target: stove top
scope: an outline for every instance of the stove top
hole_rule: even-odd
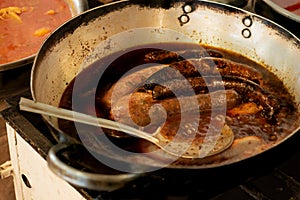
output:
[[[78,188],[88,199],[193,199],[237,199],[268,199],[272,200],[295,199],[300,199],[300,147],[298,143],[300,135],[296,133],[294,136],[282,144],[262,154],[250,159],[231,165],[217,168],[196,170],[172,169],[162,169],[154,172],[148,173],[129,183],[122,188],[111,192],[106,191],[102,192],[94,191]],[[18,104],[20,97],[32,98],[28,89],[6,100],[9,107],[1,112],[1,114],[8,124],[14,128],[42,157],[46,158],[50,148],[57,143],[55,139],[42,119],[40,115],[25,112],[18,110]],[[92,156],[82,146],[73,151],[67,152],[64,157],[70,165],[80,170],[96,173],[101,172],[103,165],[97,161],[94,161]],[[92,162],[91,166],[87,168],[85,161]]]

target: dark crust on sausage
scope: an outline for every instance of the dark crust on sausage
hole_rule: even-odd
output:
[[[263,77],[261,73],[252,67],[249,66],[245,64],[235,62],[228,59],[218,58],[205,58],[201,60],[208,60],[208,62],[210,62],[209,60],[213,60],[215,65],[216,65],[218,70],[222,76],[224,75],[231,76],[235,76],[247,79],[248,80],[250,80],[258,84],[262,84],[263,82]]]
[[[140,126],[145,126],[150,123],[159,123],[164,120],[163,116],[166,110],[167,117],[169,117],[185,112],[197,113],[211,111],[212,107],[217,110],[231,109],[237,105],[241,102],[240,96],[233,90],[218,90],[220,91],[213,92],[209,94],[200,94],[193,96],[174,98],[167,99],[161,100],[153,100],[152,95],[147,93],[136,92],[129,96],[126,96],[120,99],[116,104],[112,106],[111,114],[111,118],[115,120],[127,124],[132,125],[130,118],[136,124]],[[155,105],[161,105],[159,106],[153,106]]]
[[[158,50],[152,52],[145,55],[145,59],[143,59],[147,62],[152,62],[166,64],[179,61],[188,59],[193,58],[212,57],[216,57],[221,58],[223,57],[222,53],[215,50],[206,49],[202,48],[203,49],[191,49],[178,51]]]
[[[208,87],[212,91],[217,90],[221,88],[229,89],[233,89],[237,91],[241,96],[243,96],[245,101],[251,101],[256,103],[264,108],[262,113],[267,119],[271,119],[278,110],[280,106],[279,100],[273,95],[258,84],[252,81],[243,78],[232,76],[223,76],[222,79],[214,77],[207,77],[205,80],[201,77],[195,77],[186,79],[190,82],[189,87],[195,88],[195,92],[208,91]],[[156,85],[152,92],[154,98],[158,99],[162,99],[170,97],[175,93],[184,95],[188,91],[187,84],[184,84],[182,80],[174,80],[168,82],[164,84],[166,86]]]
[[[207,93],[210,89],[210,91],[214,91],[220,89],[220,90],[224,89],[224,88],[223,84],[219,85],[212,84],[218,79],[222,81],[221,77],[211,76],[204,76],[202,77],[190,77],[185,80],[181,79],[177,79],[163,83],[161,84],[163,85],[155,85],[153,89],[152,90],[152,94],[154,99],[162,99],[174,96],[174,95],[179,96],[187,96],[193,93],[197,94],[202,93]],[[190,86],[193,90],[194,91],[190,91]],[[214,82],[211,81],[214,80]]]
[[[278,99],[272,94],[270,92],[259,85],[251,81],[236,77],[223,77],[223,81],[225,84],[225,88],[229,89],[233,89],[237,91],[238,93],[247,98],[247,101],[254,102],[258,105],[262,106],[264,108],[261,113],[268,120],[273,120],[274,114],[276,114],[278,111],[280,107],[280,103]]]
[[[227,59],[221,58],[202,58],[200,59],[195,59],[185,60],[173,63],[169,65],[169,67],[163,69],[155,73],[150,77],[146,80],[144,88],[147,89],[151,89],[157,84],[167,81],[175,79],[180,79],[198,76],[216,75],[219,76],[235,76],[244,78],[252,81],[259,84],[263,84],[263,78],[262,74],[253,68],[252,68],[247,65],[235,62]]]
[[[164,65],[158,65],[143,69],[142,69],[126,76],[119,80],[109,88],[103,96],[99,99],[96,96],[96,101],[101,102],[107,107],[110,108],[112,99],[118,99],[130,93],[134,92],[134,90],[144,83],[153,73],[155,73],[165,67]]]

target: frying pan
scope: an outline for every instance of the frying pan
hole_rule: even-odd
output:
[[[299,111],[300,91],[300,64],[299,60],[300,54],[300,42],[292,33],[280,26],[262,17],[247,11],[219,3],[207,1],[128,1],[124,0],[112,3],[92,9],[69,21],[52,34],[42,46],[34,62],[31,77],[31,88],[32,96],[35,101],[57,106],[64,91],[73,78],[81,71],[104,56],[123,49],[142,44],[148,44],[160,42],[192,42],[229,50],[241,54],[254,61],[261,63],[280,78],[288,90],[294,97]],[[295,134],[299,129],[299,120],[295,120],[295,127],[293,132],[278,140],[267,145],[263,145],[259,140],[249,138],[240,142],[236,141],[231,148],[217,156],[191,160],[178,159],[173,162],[164,161],[142,155],[125,156],[111,153],[105,145],[89,146],[77,137],[60,130],[57,118],[42,116],[45,120],[64,140],[50,150],[48,160],[49,167],[57,174],[73,184],[98,190],[106,189],[113,190],[144,173],[161,168],[184,169],[202,169],[226,166],[253,157],[277,146]],[[101,156],[103,162],[108,161],[115,169],[120,165],[125,173],[116,175],[93,174],[76,170],[63,161],[57,154],[65,149],[83,143],[91,153],[96,152],[97,156]],[[135,37],[134,32],[147,37]],[[126,38],[122,37],[125,32]],[[114,41],[109,38],[116,38]]]

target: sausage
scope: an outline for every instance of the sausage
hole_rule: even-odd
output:
[[[177,62],[171,63],[168,68],[164,68],[155,73],[151,76],[145,82],[145,89],[150,89],[154,87],[156,85],[163,82],[168,81],[175,79],[185,79],[185,78],[198,76],[210,74],[218,74],[217,68],[214,66],[213,61],[198,59],[190,59],[188,60],[184,60]]]
[[[161,122],[167,117],[169,117],[186,112],[193,112],[195,113],[211,111],[212,107],[217,110],[218,109],[223,109],[227,108],[230,109],[236,106],[240,101],[240,96],[233,90],[218,90],[220,91],[213,92],[209,94],[200,94],[193,96],[189,96],[177,98],[173,98],[161,100],[154,100],[151,94],[142,92],[136,92],[131,95],[124,96],[112,106],[111,113],[111,118],[115,120],[125,124],[132,125],[145,126],[150,124],[156,124]]]
[[[255,69],[247,65],[235,62],[228,59],[220,58],[203,58],[199,59],[194,59],[184,60],[170,64],[168,68],[164,68],[155,73],[146,80],[144,88],[147,89],[152,89],[156,85],[163,82],[175,79],[180,79],[198,76],[216,75],[225,76],[233,76],[242,77],[246,79],[250,80],[256,83],[261,84],[263,83],[263,77],[261,73]]]
[[[234,77],[223,77],[223,81],[225,84],[225,88],[229,89],[233,89],[237,91],[241,96],[245,97],[247,101],[251,102],[255,102],[258,105],[263,107],[263,109],[260,113],[268,120],[273,120],[273,116],[277,113],[280,107],[280,103],[278,99],[267,90],[262,87],[259,85],[251,81],[240,78]]]
[[[209,88],[215,90],[222,89],[220,90],[224,89],[224,88],[223,84],[219,85],[213,84],[217,82],[215,81],[218,79],[223,80],[219,77],[212,76],[206,76],[202,77],[190,77],[185,80],[181,79],[177,79],[163,83],[161,84],[163,85],[155,85],[153,89],[152,90],[152,94],[154,99],[162,99],[174,96],[174,95],[179,96],[186,96],[190,94],[189,87],[192,87],[195,94],[203,93],[207,93],[209,90]]]
[[[164,65],[155,65],[157,66],[148,67],[141,70],[139,70],[122,78],[111,86],[101,99],[97,99],[97,101],[101,101],[101,102],[110,109],[111,105],[112,97],[114,101],[115,100],[124,96],[132,92],[141,86],[145,81],[148,78],[154,73],[168,66]]]
[[[160,63],[166,64],[183,60],[193,58],[212,57],[216,57],[221,58],[223,57],[222,53],[219,52],[215,50],[213,50],[201,48],[202,49],[191,49],[178,51],[158,50],[153,51],[145,55],[145,59],[143,59],[147,62],[151,62]]]
[[[251,67],[245,64],[235,62],[228,59],[216,58],[204,58],[203,61],[206,60],[209,62],[211,61],[209,60],[213,60],[217,68],[221,75],[234,76],[241,77],[254,82],[261,85],[263,84],[263,77],[261,73],[254,68]]]
[[[276,113],[280,106],[280,104],[277,98],[258,84],[249,80],[243,78],[231,76],[223,76],[222,79],[218,78],[211,77],[204,80],[200,77],[198,77],[187,79],[192,87],[195,88],[195,92],[196,92],[202,89],[203,90],[208,87],[215,89],[218,89],[223,87],[226,89],[233,89],[237,91],[246,101],[251,101],[263,107],[262,113],[264,117],[268,119],[272,119],[273,115]],[[176,81],[171,81],[164,84],[164,86],[158,85],[155,86],[152,92],[155,99],[161,99],[166,98],[171,96],[175,93],[184,95],[188,89],[187,85],[181,79]]]

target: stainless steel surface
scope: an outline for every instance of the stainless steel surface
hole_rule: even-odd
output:
[[[299,75],[300,71],[299,62],[300,48],[298,39],[286,29],[253,13],[220,4],[205,2],[198,2],[193,5],[195,10],[189,13],[183,13],[185,2],[177,2],[171,8],[165,9],[158,6],[154,7],[141,6],[132,4],[128,1],[122,1],[91,10],[68,22],[55,33],[48,38],[35,60],[31,77],[31,88],[33,98],[40,102],[57,106],[61,96],[67,85],[85,66],[103,56],[100,51],[90,57],[90,52],[96,48],[99,43],[116,34],[124,31],[138,28],[151,27],[159,28],[167,27],[185,35],[191,40],[195,42],[231,50],[244,55],[250,59],[264,64],[282,80],[290,92],[295,95],[296,103],[300,102],[300,82]],[[258,154],[266,150],[259,149],[253,149],[250,154],[244,157],[237,156],[226,162],[216,165],[209,163],[202,165],[196,164],[172,167],[179,168],[206,168],[220,166],[240,161]],[[152,43],[156,40],[145,40],[141,38],[137,38],[128,45],[135,45],[144,42]],[[57,119],[43,117],[57,130]],[[178,20],[183,15],[187,15],[189,19],[188,24]],[[125,47],[124,46],[111,46],[110,51],[116,51]],[[117,158],[127,162],[131,162],[136,158]],[[267,148],[271,148],[283,142],[283,140]],[[120,26],[115,23],[122,19]],[[240,150],[247,151],[241,145]],[[171,41],[175,38],[167,37]],[[202,26],[197,26],[200,21]],[[290,136],[297,132],[298,128]]]
[[[12,69],[25,66],[26,65],[32,63],[36,54],[29,56],[18,60],[3,64],[0,64],[0,72],[2,71],[6,71]],[[74,17],[79,14],[87,10],[88,8],[88,1],[86,0],[66,0],[66,2],[69,6],[69,8],[71,12],[72,17]]]

